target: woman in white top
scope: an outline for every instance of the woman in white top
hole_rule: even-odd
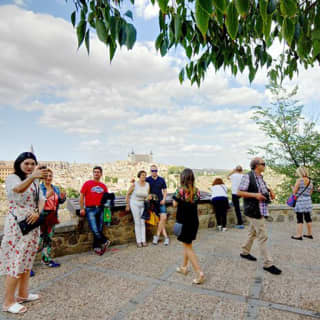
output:
[[[130,186],[130,187],[127,193],[126,200],[126,209],[127,211],[131,210],[134,219],[135,229],[135,233],[137,245],[139,248],[147,246],[146,239],[146,235],[145,220],[141,218],[144,210],[144,201],[148,199],[150,188],[149,183],[145,181],[147,173],[143,170],[139,171],[137,177],[140,179]]]
[[[224,184],[223,180],[221,178],[217,178],[213,181],[212,188],[211,186],[212,195],[211,200],[215,211],[218,228],[221,231],[226,231],[226,221],[227,211],[229,207],[228,197],[227,192],[227,188]]]
[[[6,180],[6,189],[9,202],[9,210],[4,229],[4,236],[2,240],[0,251],[0,275],[6,275],[6,281],[3,308],[1,310],[12,313],[22,313],[28,310],[22,303],[25,302],[34,301],[40,299],[39,295],[29,293],[29,282],[30,272],[38,249],[39,237],[39,226],[25,235],[23,235],[17,222],[27,219],[27,223],[32,224],[37,221],[44,204],[44,198],[39,189],[38,178],[45,178],[47,174],[47,170],[36,167],[37,163],[36,157],[31,152],[24,152],[18,156],[14,163],[14,174],[9,175]],[[40,201],[36,204],[38,197]],[[39,211],[36,210],[38,205]]]

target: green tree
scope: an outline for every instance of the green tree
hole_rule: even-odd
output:
[[[292,191],[292,187],[297,179],[295,172],[300,165],[306,166],[310,172],[310,176],[316,186],[320,181],[320,134],[316,128],[316,123],[303,117],[302,113],[303,107],[294,97],[297,92],[297,87],[290,92],[283,88],[273,83],[268,87],[272,94],[274,102],[269,106],[264,107],[260,106],[255,107],[253,119],[268,138],[271,141],[264,146],[259,146],[249,152],[256,155],[258,150],[262,153],[268,166],[275,172],[284,176],[285,178],[280,187],[279,193],[281,202],[285,201]],[[314,193],[313,197],[315,202],[319,202],[319,193]]]
[[[107,176],[106,175],[104,179],[105,183],[107,183],[111,182],[111,177]]]
[[[5,182],[1,177],[0,180],[0,184],[3,184]]]
[[[170,166],[168,169],[168,174],[179,174],[186,168],[183,166]]]
[[[113,184],[117,184],[118,182],[118,178],[116,177],[112,177],[114,178],[111,178]]]
[[[301,64],[306,68],[320,61],[320,0],[179,0],[173,1],[173,6],[169,5],[169,0],[149,0],[153,4],[158,3],[160,9],[158,22],[160,31],[155,41],[155,47],[164,57],[172,47],[181,46],[189,60],[188,64],[180,71],[179,78],[181,82],[186,78],[199,85],[204,78],[207,70],[211,65],[216,70],[229,68],[233,75],[248,69],[249,73],[249,81],[253,81],[258,69],[264,67],[268,69],[268,74],[272,80],[285,77],[292,77],[298,70],[298,65]],[[127,1],[123,0],[72,0],[75,6],[75,10],[71,15],[71,21],[76,30],[79,48],[84,42],[89,55],[90,51],[90,30],[94,29],[100,41],[104,43],[109,50],[109,59],[112,60],[117,50],[123,46],[132,49],[136,40],[136,29],[132,23],[133,17],[132,11],[121,9],[130,7],[130,2],[134,7],[134,0]],[[287,44],[279,62],[275,62],[269,51],[271,45],[278,40]]]

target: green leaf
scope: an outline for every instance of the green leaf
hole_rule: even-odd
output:
[[[204,38],[208,28],[208,24],[212,10],[211,1],[207,0],[196,0],[195,9],[195,18],[198,29],[200,30]]]
[[[179,78],[180,84],[182,84],[184,80],[184,69],[182,69],[179,74]]]
[[[320,53],[320,40],[313,40],[313,58],[316,58]]]
[[[87,21],[81,20],[78,25],[76,29],[77,33],[78,43],[78,49],[79,49],[84,39],[86,30],[86,22]]]
[[[246,17],[249,11],[250,7],[250,0],[235,0],[235,5],[238,12],[242,17]]]
[[[267,13],[269,14],[273,14],[276,9],[277,4],[276,0],[269,0],[267,9]]]
[[[268,15],[267,10],[268,4],[269,3],[265,0],[259,0],[259,11],[262,18],[264,22],[265,20],[266,22]]]
[[[164,38],[161,44],[160,51],[160,53],[162,57],[166,55],[168,48],[169,42],[168,44],[168,39],[166,38]]]
[[[107,34],[107,30],[103,21],[99,20],[97,20],[96,23],[96,29],[99,40],[103,42],[106,42]]]
[[[162,38],[163,40],[162,34],[159,34],[156,40],[155,45],[156,50],[158,50],[160,47],[162,42]]]
[[[256,18],[255,31],[259,38],[263,32],[263,21],[261,15],[258,15],[257,20]]]
[[[272,15],[267,15],[266,20],[264,20],[263,25],[263,33],[265,37],[265,38],[267,41],[270,37],[271,28],[272,20]]]
[[[182,26],[181,19],[180,15],[175,15],[174,18],[174,25],[175,37],[175,41],[178,42],[179,42],[179,40],[181,36],[181,28]]]
[[[126,29],[127,38],[126,43],[127,48],[130,50],[132,49],[136,41],[136,37],[137,33],[135,27],[131,24],[127,24]]]
[[[298,21],[295,25],[294,38],[294,40],[298,41],[300,37],[301,31],[301,27],[299,22]]]
[[[311,32],[311,36],[312,40],[320,40],[320,29],[318,30],[314,30]]]
[[[297,1],[295,0],[280,0],[280,9],[283,16],[293,17],[296,13],[297,9]]]
[[[191,59],[192,53],[192,48],[193,47],[189,46],[185,49],[187,57],[190,59]]]
[[[119,27],[119,35],[118,33],[119,42],[120,46],[122,46],[126,43],[127,37],[127,33],[126,28],[127,24],[125,23],[121,23]]]
[[[310,39],[309,38],[305,36],[301,36],[298,42],[298,55],[302,58],[304,58],[308,56],[310,52],[312,47],[312,43]]]
[[[110,63],[111,63],[116,51],[117,45],[116,43],[111,40],[109,44],[109,51]]]
[[[282,29],[282,33],[284,38],[287,42],[289,46],[291,45],[294,35],[295,30],[295,26],[291,20],[292,19],[286,18],[283,23]]]
[[[233,40],[235,40],[238,30],[239,27],[238,14],[237,10],[235,6],[234,1],[232,1],[229,5],[227,11],[226,21],[226,25],[228,33]]]
[[[133,21],[133,15],[131,10],[127,10],[125,14],[124,15],[132,19]]]
[[[71,16],[71,20],[73,27],[75,27],[76,17],[76,11],[72,12]]]
[[[168,12],[167,11],[168,5],[169,0],[157,0],[160,10],[164,13]]]
[[[89,28],[86,32],[85,37],[85,45],[87,50],[88,56],[90,53],[90,30]]]
[[[212,0],[212,2],[215,8],[219,9],[221,12],[226,13],[227,5],[227,1],[225,0]]]

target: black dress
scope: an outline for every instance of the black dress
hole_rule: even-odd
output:
[[[197,188],[192,200],[188,196],[188,190],[185,188],[178,189],[173,197],[174,200],[178,202],[177,212],[176,217],[176,221],[183,224],[182,231],[178,239],[180,241],[184,243],[191,244],[196,238],[197,233],[199,225],[199,222],[197,208],[197,204],[200,198],[199,190],[198,192]]]

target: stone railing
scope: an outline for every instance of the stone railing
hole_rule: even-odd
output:
[[[78,199],[68,199],[67,203],[67,207],[73,217],[71,221],[62,223],[56,226],[55,235],[53,239],[53,256],[59,256],[83,252],[90,250],[92,246],[93,238],[92,234],[89,229],[86,219],[78,216],[77,211],[79,212],[79,203]],[[125,211],[125,206],[124,197],[120,197],[116,199],[112,217],[112,221],[111,226],[105,228],[104,231],[107,237],[111,240],[113,244],[123,244],[135,241],[133,218],[131,213]],[[202,193],[202,199],[198,206],[200,228],[212,228],[216,227],[216,220],[214,211],[210,202],[210,195],[206,193]],[[292,209],[285,205],[269,205],[269,221],[278,222],[290,222],[295,220],[295,215]],[[166,202],[167,208],[169,215],[167,226],[168,233],[172,235],[173,226],[176,214],[176,210],[172,205],[171,195],[169,195]],[[227,221],[229,228],[236,223],[236,218],[233,207],[228,210]],[[320,205],[314,205],[312,217],[314,221],[320,221]],[[147,226],[147,237],[150,241],[155,231],[155,227]],[[0,233],[0,242],[3,236]]]

